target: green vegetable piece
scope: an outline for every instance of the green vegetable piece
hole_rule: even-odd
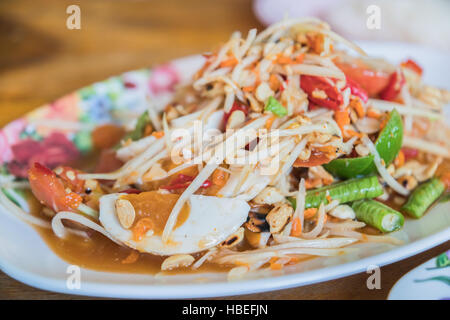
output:
[[[282,117],[287,115],[287,109],[278,101],[272,96],[268,99],[265,109],[267,111],[269,111],[276,115],[278,117]]]
[[[418,186],[409,197],[407,202],[402,206],[401,211],[405,213],[414,218],[420,218],[433,203],[443,193],[445,189],[445,185],[437,178],[433,178]]]
[[[403,125],[401,116],[395,108],[389,113],[389,119],[383,129],[380,133],[375,143],[376,149],[387,166],[394,160],[401,148],[403,137]],[[373,161],[373,155],[355,158],[342,158],[336,159],[327,164],[323,167],[332,174],[345,179],[368,175],[373,173],[376,171],[376,167]]]
[[[357,219],[385,233],[394,231],[400,229],[404,223],[404,219],[403,215],[399,212],[377,201],[370,199],[372,200],[363,200],[357,201],[352,204],[352,207],[355,212]]]
[[[333,200],[338,200],[340,204],[368,198],[373,198],[379,196],[384,192],[376,176],[371,176],[369,177],[361,178],[349,180],[320,188],[307,191],[305,202],[305,208],[318,208],[321,203],[328,204],[327,194]],[[296,207],[295,198],[288,198],[294,208]]]
[[[355,158],[339,158],[334,160],[327,164],[324,164],[323,167],[333,175],[341,178],[346,179],[364,176],[367,172],[372,173],[373,155],[368,156]]]
[[[134,141],[138,140],[142,138],[144,133],[145,127],[151,122],[147,111],[146,110],[138,119],[134,130],[126,135],[124,139],[125,141],[129,138],[133,140]]]

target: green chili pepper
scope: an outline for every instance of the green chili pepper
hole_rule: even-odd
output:
[[[141,139],[143,137],[145,129],[146,126],[151,123],[151,121],[147,111],[146,111],[142,114],[141,114],[137,120],[134,130],[126,134],[122,140],[125,141],[129,139],[133,140],[134,141]],[[121,144],[120,142],[113,148],[117,149],[120,148]]]
[[[380,133],[375,143],[376,148],[381,157],[388,166],[395,158],[401,148],[403,136],[403,125],[401,116],[394,108],[389,115],[389,119],[383,129]],[[327,164],[323,167],[332,174],[345,179],[368,175],[376,171],[376,167],[373,161],[373,155],[355,158],[342,158],[336,159]]]
[[[361,200],[353,203],[352,208],[355,212],[357,219],[383,232],[391,232],[400,229],[404,223],[404,219],[403,215],[399,212],[377,201],[373,200]]]
[[[433,178],[422,184],[416,188],[410,196],[407,202],[402,206],[401,210],[411,216],[411,217],[418,218],[422,217],[426,210],[432,205],[434,201],[438,199],[440,195],[445,191],[445,185],[437,178]]]
[[[273,97],[271,95],[268,100],[266,106],[264,110],[269,111],[276,115],[278,117],[282,117],[287,115],[287,109],[278,101]]]
[[[362,199],[371,198],[379,196],[384,192],[376,176],[371,176],[369,177],[361,178],[349,180],[331,185],[320,188],[307,191],[305,201],[305,208],[318,208],[321,203],[328,204],[327,194],[333,200],[338,200],[340,204],[354,201]],[[295,198],[287,198],[295,209],[295,205],[296,207]]]

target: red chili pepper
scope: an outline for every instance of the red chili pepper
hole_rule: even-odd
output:
[[[225,113],[224,116],[223,120],[225,124],[227,123],[228,119],[232,113],[233,112],[237,110],[244,112],[245,116],[247,116],[249,111],[248,106],[245,105],[236,101],[233,104],[233,105],[229,112]]]
[[[329,83],[326,78],[313,76],[302,75],[300,81],[300,85],[303,91],[307,93],[309,101],[319,106],[334,110],[338,110],[343,102],[343,98],[341,94],[338,89]],[[320,90],[326,93],[327,98],[321,98],[313,97],[312,94],[314,90]]]
[[[182,174],[179,174],[176,179],[172,181],[170,185],[160,187],[161,189],[170,190],[174,190],[187,188],[192,181],[193,181],[195,177],[190,176]],[[201,187],[204,188],[210,187],[212,183],[209,180],[205,180]]]
[[[346,87],[350,88],[351,94],[358,97],[365,103],[367,103],[368,99],[368,93],[356,82],[347,76],[346,77],[346,83],[347,81]]]
[[[408,161],[410,159],[416,158],[418,154],[418,150],[416,149],[404,147],[400,149],[403,153],[405,158],[405,161]]]
[[[389,79],[388,85],[380,92],[380,98],[384,100],[393,101],[398,95],[406,82],[405,78],[402,72],[397,71],[393,73],[392,73]]]
[[[422,75],[423,71],[423,69],[414,61],[410,59],[407,60],[401,63],[402,66],[411,70],[415,72],[419,75]]]

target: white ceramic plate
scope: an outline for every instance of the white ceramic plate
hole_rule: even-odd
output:
[[[385,244],[357,244],[358,252],[339,257],[327,258],[317,258],[304,263],[289,267],[282,271],[272,271],[268,273],[254,273],[251,278],[233,282],[227,282],[225,273],[211,273],[158,277],[147,275],[101,272],[81,268],[81,287],[77,289],[69,289],[66,284],[69,275],[67,269],[69,265],[58,257],[51,251],[33,228],[13,217],[0,207],[0,266],[3,272],[28,285],[47,290],[65,293],[92,296],[134,298],[185,298],[208,297],[245,294],[293,287],[321,282],[365,271],[371,265],[381,266],[398,261],[444,242],[450,239],[450,202],[437,205],[419,221],[407,220],[403,229],[394,235],[405,240],[405,244],[397,247]],[[395,62],[411,56],[425,68],[424,80],[430,84],[448,88],[450,68],[447,55],[428,49],[407,44],[391,43],[361,43],[362,47],[370,54],[381,56]],[[89,100],[77,101],[81,108],[85,107],[86,101],[101,100],[98,96],[104,92],[106,83],[117,91],[117,78],[112,78],[95,85],[82,95],[90,94]],[[191,74],[199,64],[199,57],[192,57],[172,63],[185,72],[181,75]],[[134,110],[138,110],[139,96],[127,93],[120,95],[116,106],[110,108],[116,111],[128,103],[134,106]],[[164,91],[174,76],[170,71],[151,83],[151,87]],[[130,77],[136,84],[143,79],[136,71],[121,76],[122,80]],[[96,108],[96,117],[101,118]]]
[[[410,271],[397,281],[391,290],[388,297],[389,300],[450,300],[450,250],[449,250],[431,259]]]

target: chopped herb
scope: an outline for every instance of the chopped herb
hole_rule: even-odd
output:
[[[278,117],[282,117],[287,115],[287,109],[278,101],[273,97],[271,95],[268,100],[265,109],[266,111],[270,111],[271,112]]]

